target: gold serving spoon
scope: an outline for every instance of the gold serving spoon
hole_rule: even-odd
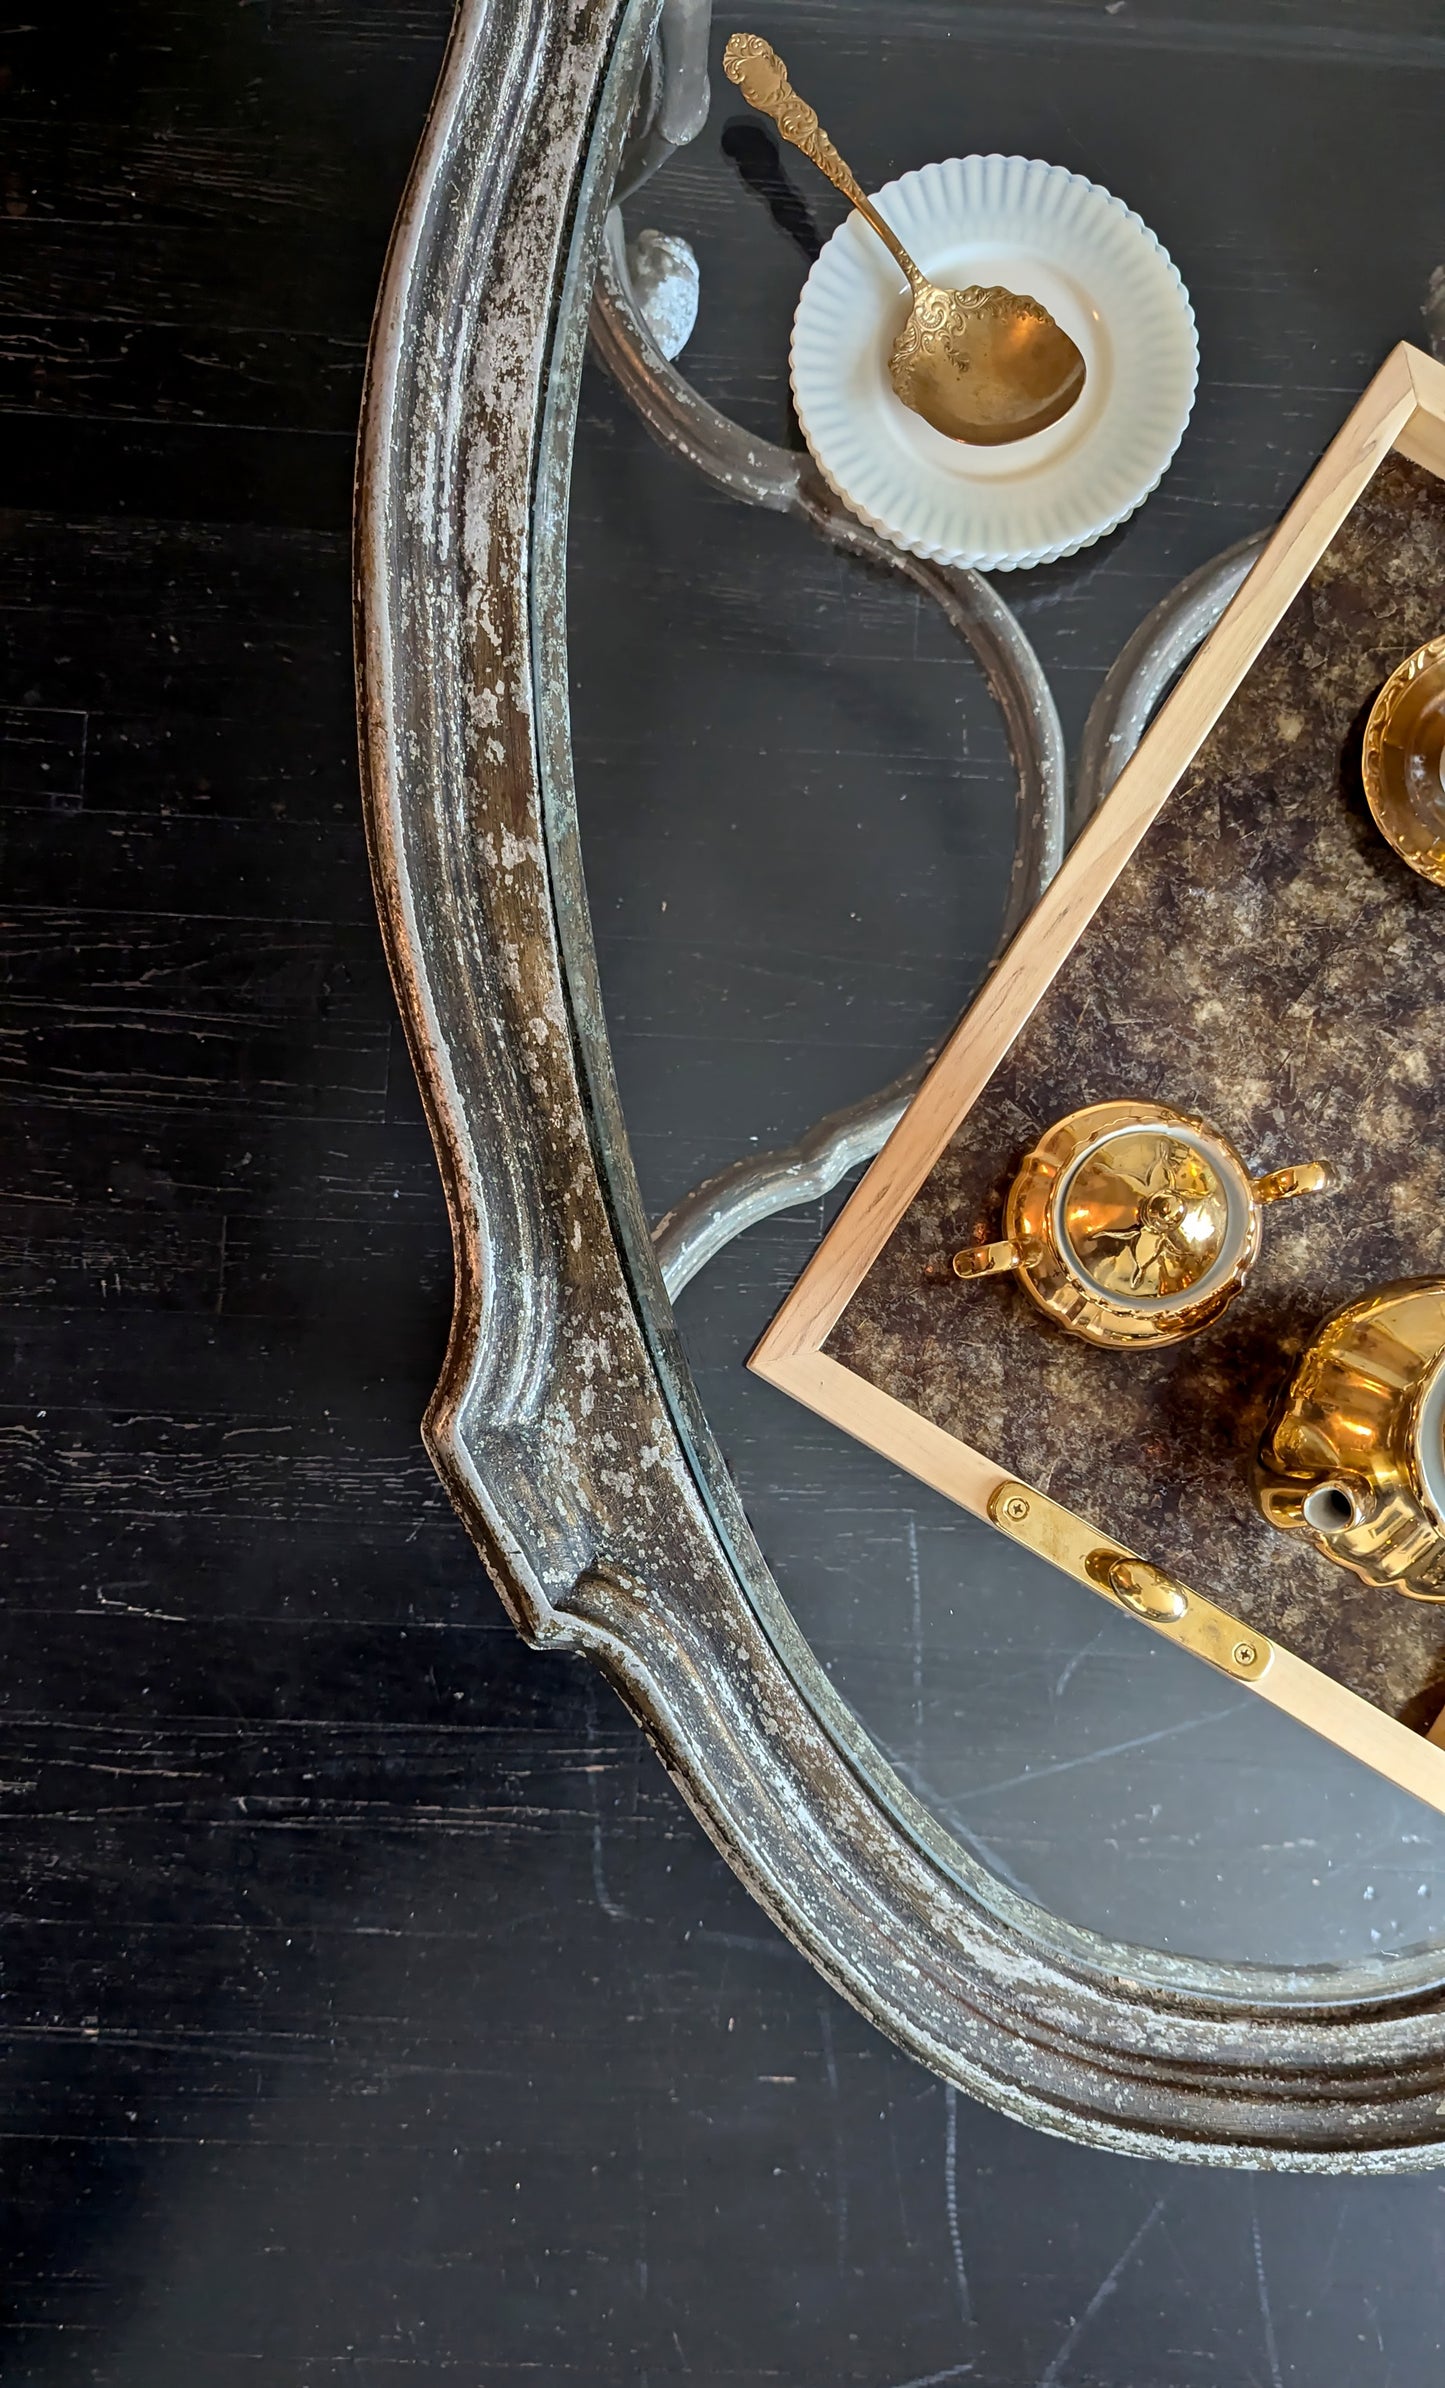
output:
[[[860,213],[897,261],[912,290],[912,306],[889,356],[889,377],[899,400],[944,435],[970,444],[993,445],[1016,441],[1047,428],[1076,404],[1087,370],[1077,346],[1038,302],[996,286],[951,290],[929,282],[873,205],[818,122],[817,113],[794,93],[782,62],[764,38],[735,32],[724,52],[724,70],[751,105],[774,121],[784,138],[816,164]]]

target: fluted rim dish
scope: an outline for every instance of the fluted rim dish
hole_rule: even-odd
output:
[[[882,187],[875,200],[925,273],[949,285],[996,281],[1040,299],[1083,349],[1089,374],[1077,407],[1048,430],[1006,448],[978,448],[947,439],[904,408],[887,379],[887,357],[907,304],[901,273],[856,213],[835,231],[808,274],[795,313],[790,356],[793,397],[803,435],[824,479],[866,523],[896,544],[931,561],[993,569],[1025,568],[1075,553],[1122,523],[1156,487],[1177,449],[1192,409],[1198,374],[1198,336],[1187,292],[1170,256],[1140,217],[1100,186],[1067,169],[1020,157],[974,155],[925,165]]]

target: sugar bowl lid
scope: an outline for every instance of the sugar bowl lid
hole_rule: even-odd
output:
[[[1113,1129],[1085,1148],[1062,1179],[1054,1199],[1055,1230],[1060,1250],[1083,1278],[1111,1297],[1166,1303],[1193,1292],[1238,1242],[1245,1226],[1243,1206],[1221,1173],[1222,1157],[1199,1136],[1162,1125]]]

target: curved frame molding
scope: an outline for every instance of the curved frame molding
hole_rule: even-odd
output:
[[[1022,2121],[1112,2150],[1238,2165],[1338,2170],[1425,2168],[1445,2154],[1445,2016],[1435,1984],[1374,1973],[1299,1976],[1187,1964],[1082,1933],[1008,1892],[916,1806],[828,1687],[771,1583],[688,1386],[622,1132],[597,989],[571,798],[563,584],[569,465],[587,314],[606,208],[656,14],[656,0],[462,0],[443,76],[393,240],[373,341],[357,491],[358,658],[366,814],[383,935],[439,1158],[455,1238],[456,1306],[445,1363],[423,1427],[435,1463],[524,1637],[589,1653],[620,1689],[718,1846],[774,1919],[843,1994],[936,2072]]]

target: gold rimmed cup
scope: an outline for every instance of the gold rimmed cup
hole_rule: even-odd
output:
[[[1374,819],[1389,844],[1409,867],[1435,884],[1445,886],[1445,639],[1442,635],[1423,644],[1392,673],[1378,695],[1367,720],[1362,758],[1364,788]]]

